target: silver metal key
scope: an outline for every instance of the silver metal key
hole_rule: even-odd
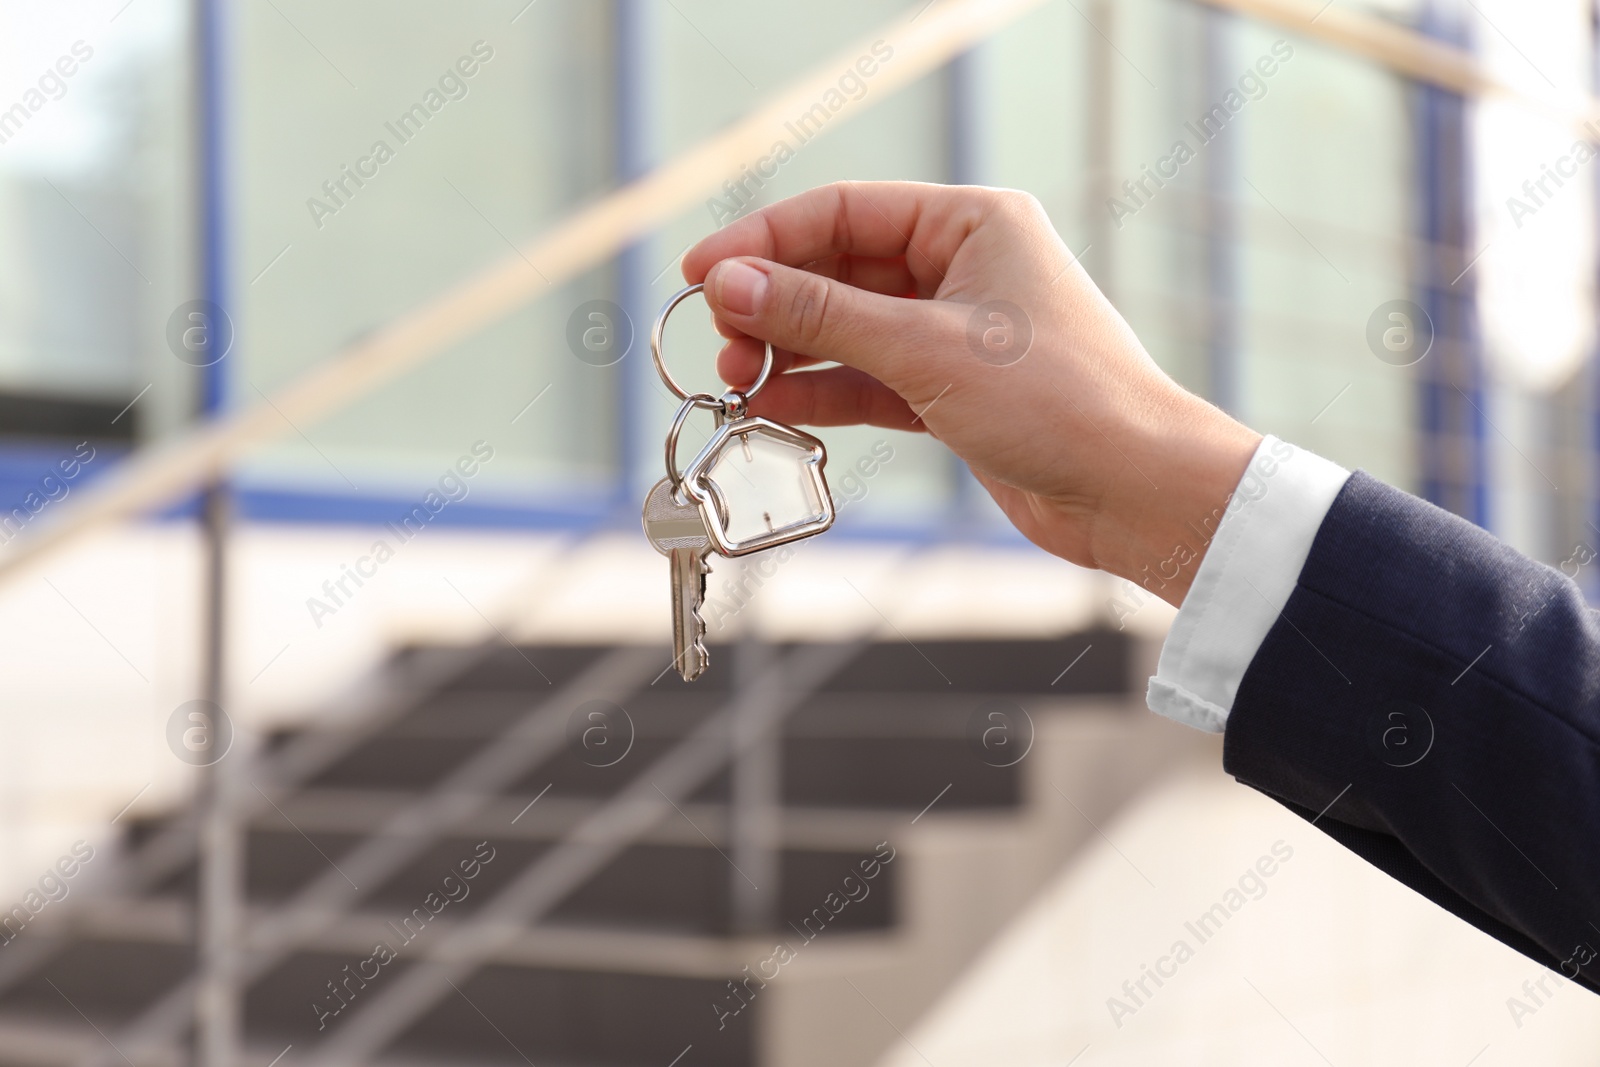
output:
[[[670,480],[662,479],[647,493],[642,516],[644,531],[653,547],[670,560],[674,648],[674,664],[685,681],[695,681],[707,668],[709,657],[704,643],[705,627],[700,612],[706,590],[706,577],[710,570],[708,557],[713,547],[700,506],[693,501],[680,504],[675,498]]]

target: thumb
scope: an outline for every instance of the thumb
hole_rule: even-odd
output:
[[[944,331],[945,310],[934,303],[872,293],[817,274],[749,256],[719,261],[706,275],[704,295],[715,316],[749,335],[794,353],[837,362],[860,369],[892,387],[906,380],[914,362],[921,363],[943,347],[930,342]]]

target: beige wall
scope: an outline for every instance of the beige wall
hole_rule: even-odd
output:
[[[880,1067],[975,1067],[1006,1063],[1010,1067],[1143,1067],[1148,1064],[1241,1067],[1326,1064],[1407,1067],[1420,1064],[1484,1067],[1589,1064],[1600,1025],[1600,1000],[1575,985],[1548,979],[1539,1005],[1522,987],[1547,975],[1528,959],[1461,922],[1368,865],[1280,806],[1230,779],[1214,763],[1170,784],[1115,820],[996,942],[961,982],[880,1061]],[[1184,926],[1216,903],[1276,845],[1292,852],[1223,926],[1203,945]],[[1121,986],[1161,961],[1181,938],[1195,951],[1160,988],[1147,979],[1145,1002],[1114,1020],[1108,999],[1132,1003]]]

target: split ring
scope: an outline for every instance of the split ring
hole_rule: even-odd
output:
[[[683,476],[677,471],[676,455],[679,436],[689,414],[697,407],[720,411],[724,405],[722,401],[708,393],[698,393],[683,396],[683,402],[673,420],[665,441],[665,461],[667,475],[675,498],[680,495],[683,487]]]
[[[652,330],[650,344],[654,366],[663,381],[676,397],[686,402],[695,397],[709,396],[709,394],[689,394],[674,379],[666,366],[662,352],[665,324],[670,313],[687,297],[703,291],[704,284],[696,284],[684,288],[669,299],[658,314]],[[771,374],[774,364],[774,350],[770,341],[765,343],[765,358],[760,372],[754,383],[747,389],[742,391],[746,400],[754,397],[766,383]],[[674,462],[669,457],[669,474]],[[697,401],[696,406],[705,406]],[[675,486],[679,483],[674,479]]]

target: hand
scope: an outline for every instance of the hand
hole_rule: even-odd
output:
[[[844,182],[810,191],[748,215],[698,243],[682,260],[687,281],[702,282],[719,330],[729,341],[718,358],[719,374],[736,388],[754,381],[767,339],[778,349],[774,376],[752,404],[752,411],[783,422],[821,426],[861,423],[931,433],[961,456],[1015,526],[1035,544],[1074,563],[1110,570],[1180,605],[1205,549],[1203,530],[1213,530],[1261,437],[1163,374],[1055,232],[1036,199],[1014,191],[895,182]],[[1008,301],[1023,313],[1012,326],[1011,345],[1031,326],[1032,344],[1014,363],[1018,348],[990,350],[977,338],[994,325],[990,340],[1004,342],[1006,320],[981,316],[969,342],[969,324],[987,301]],[[1154,576],[1183,547],[1177,578]],[[830,360],[842,366],[811,369]]]

